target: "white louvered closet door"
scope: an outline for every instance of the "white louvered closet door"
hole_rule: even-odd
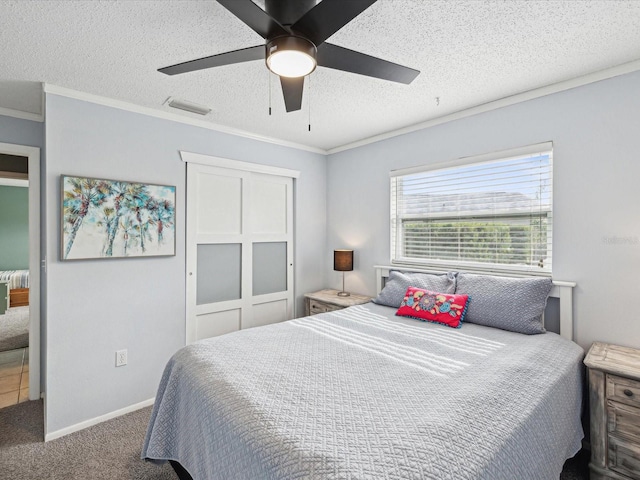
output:
[[[293,179],[289,177],[189,163],[187,169],[187,343],[241,329],[269,324],[293,318]]]

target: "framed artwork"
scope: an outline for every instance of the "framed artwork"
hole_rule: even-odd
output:
[[[61,260],[160,256],[175,255],[175,215],[176,187],[112,180],[61,175],[62,206],[62,223]]]

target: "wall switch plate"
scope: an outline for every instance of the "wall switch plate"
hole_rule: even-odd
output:
[[[123,366],[127,364],[127,351],[125,348],[124,350],[120,350],[116,351],[116,367]]]

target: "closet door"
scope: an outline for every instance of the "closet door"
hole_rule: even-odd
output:
[[[293,178],[235,169],[188,163],[187,174],[187,343],[241,329],[264,325],[293,318]]]

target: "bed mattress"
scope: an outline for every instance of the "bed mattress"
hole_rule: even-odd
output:
[[[176,460],[196,479],[282,479],[305,478],[349,479],[354,478],[421,479],[558,480],[564,462],[581,448],[582,360],[584,352],[578,345],[552,333],[529,336],[472,324],[457,329],[395,316],[395,309],[371,303],[342,310],[237,332],[197,342],[178,351],[168,363],[162,376],[141,457],[155,461]]]

